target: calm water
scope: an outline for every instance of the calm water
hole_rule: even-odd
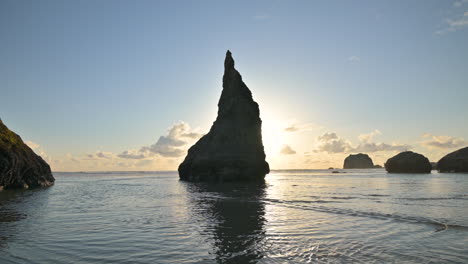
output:
[[[82,174],[78,173],[55,173],[56,185],[47,189],[23,191],[0,191],[0,263],[302,263],[468,263],[468,174],[443,174],[433,173],[429,175],[387,174],[382,170],[348,170],[346,174],[332,174],[328,171],[277,171],[268,175],[264,185],[233,184],[229,185],[211,185],[180,182],[175,172]]]

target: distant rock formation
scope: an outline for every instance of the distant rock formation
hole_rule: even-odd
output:
[[[374,164],[374,168],[384,168],[380,165],[376,164],[375,166]]]
[[[372,159],[366,154],[358,153],[360,154],[350,155],[344,160],[344,164],[343,168],[346,169],[358,169],[373,168],[374,166]]]
[[[437,170],[437,162],[430,162],[431,166],[432,166],[432,170]]]
[[[265,159],[264,147],[262,142],[261,123],[258,104],[252,98],[252,93],[244,83],[240,74],[234,67],[234,61],[229,50],[227,51],[224,64],[223,89],[218,104],[218,115],[209,132],[190,148],[185,159],[179,166],[178,171],[181,180],[194,181],[242,181],[263,180],[265,176],[270,171],[269,166]]]
[[[466,148],[463,148],[448,154],[438,161],[437,166],[439,172],[468,172],[468,147],[464,147]]]
[[[424,156],[420,154],[410,151],[406,151],[400,153],[393,157],[387,160],[385,164],[385,169],[390,173],[431,173],[432,167],[428,159]]]
[[[37,155],[22,141],[21,137],[16,134],[7,128],[0,119],[0,189],[15,188],[29,188],[43,186],[49,186],[53,184],[55,180],[52,174],[49,166],[41,157]]]

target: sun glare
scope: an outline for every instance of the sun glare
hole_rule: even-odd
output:
[[[279,155],[281,148],[286,140],[286,136],[288,136],[284,133],[285,125],[286,123],[279,120],[272,119],[265,117],[262,124],[262,135],[263,143],[267,157],[275,157]]]

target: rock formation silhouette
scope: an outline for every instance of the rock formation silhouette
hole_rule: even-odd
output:
[[[438,161],[437,165],[437,169],[441,172],[468,172],[468,147],[464,147],[466,148],[463,148],[448,154]]]
[[[179,166],[178,171],[181,180],[194,181],[242,181],[263,180],[265,175],[269,173],[269,166],[265,159],[264,147],[262,142],[261,123],[258,104],[253,100],[251,92],[242,80],[241,76],[234,66],[234,61],[228,49],[224,64],[223,89],[218,104],[218,115],[209,132],[190,148],[185,159]]]
[[[43,186],[49,186],[53,184],[55,180],[47,163],[22,141],[21,137],[16,134],[7,128],[0,119],[0,189],[5,188],[29,188]]]
[[[390,173],[430,173],[432,169],[432,166],[427,158],[421,154],[410,151],[406,151],[400,153],[389,159],[387,161],[385,164],[385,169]]]
[[[354,155],[350,154],[346,159],[345,157],[343,168],[346,169],[359,169],[370,168],[374,168],[374,165],[372,159],[366,154],[359,153]]]

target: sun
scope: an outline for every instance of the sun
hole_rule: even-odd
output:
[[[262,138],[265,151],[267,157],[274,157],[278,156],[282,147],[286,142],[286,136],[284,132],[285,126],[285,122],[279,121],[280,120],[270,119],[264,116],[262,124]]]

